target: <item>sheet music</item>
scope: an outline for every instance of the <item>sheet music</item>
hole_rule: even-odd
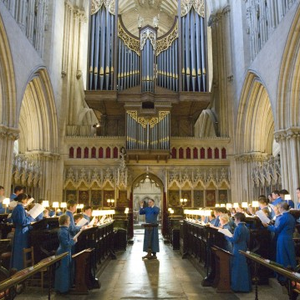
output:
[[[81,233],[82,233],[83,229],[79,229],[81,230],[73,237],[73,240],[76,240]]]
[[[75,225],[78,226],[83,226],[87,224],[88,222],[89,221],[84,218],[83,218]]]
[[[220,229],[217,230],[226,236],[231,237],[234,235],[227,229],[224,229],[220,228]]]
[[[40,204],[36,203],[34,206],[28,213],[33,219],[34,217],[34,219],[44,211],[44,207]]]
[[[260,210],[256,212],[257,217],[258,216],[262,223],[268,224],[270,221],[270,220],[262,210]]]
[[[89,226],[93,226],[95,222],[96,218],[94,216],[93,218],[88,225]]]
[[[34,200],[34,198],[30,198],[27,202],[25,206],[24,204],[25,207],[32,203]]]

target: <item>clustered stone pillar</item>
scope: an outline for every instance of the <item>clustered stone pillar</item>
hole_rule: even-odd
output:
[[[300,185],[300,127],[296,128],[291,128],[287,130],[282,130],[275,133],[276,140],[280,145],[281,164],[282,182],[282,187],[288,190],[292,196],[292,199],[297,202],[296,194],[296,190]]]
[[[18,137],[19,131],[15,128],[9,128],[1,125],[0,128],[0,145],[1,143],[0,152],[0,185],[4,186],[6,193],[8,197],[10,192],[11,187],[12,169],[13,154],[14,148],[14,142]]]

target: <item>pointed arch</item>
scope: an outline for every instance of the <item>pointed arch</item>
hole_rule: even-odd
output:
[[[277,110],[277,119],[276,130],[284,130],[296,127],[300,127],[300,88],[300,21],[299,23],[300,15],[300,9],[299,7],[295,15],[293,23],[290,29],[290,33],[288,37],[284,53],[279,77]]]
[[[19,121],[20,134],[19,147],[21,153],[25,153],[25,151],[42,151],[52,153],[58,153],[58,129],[56,108],[51,83],[46,69],[40,69],[33,73],[29,80],[25,90],[20,112]]]
[[[10,47],[4,25],[0,16],[0,124],[2,124],[6,127],[17,127],[16,116],[16,96],[15,75],[13,65],[12,57]]]
[[[241,154],[246,153],[263,153],[272,154],[272,149],[274,137],[274,118],[267,90],[261,80],[256,74],[249,72],[245,80],[241,96],[241,98],[238,110],[237,121],[237,143],[236,141],[237,149],[237,153]]]

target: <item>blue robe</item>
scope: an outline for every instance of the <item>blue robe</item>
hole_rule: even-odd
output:
[[[233,237],[229,237],[225,236],[226,240],[227,240],[233,243],[233,256],[231,260],[231,289],[235,292],[250,292],[252,287],[251,284],[251,278],[246,258],[245,256],[239,253],[239,250],[247,251],[247,245],[249,241],[250,237],[249,229],[246,227],[244,222],[240,222],[234,231]]]
[[[3,207],[3,204],[4,203],[0,202],[0,214],[4,214],[6,210],[6,209],[7,208]]]
[[[159,246],[158,231],[158,227],[153,227],[151,232],[147,229],[145,229],[143,251],[148,252],[148,246],[151,245],[151,252],[154,253],[159,252]],[[158,224],[157,223],[157,218],[160,210],[158,207],[154,206],[155,207],[151,207],[141,208],[139,212],[141,216],[142,215],[146,215],[146,223]]]
[[[275,206],[280,203],[284,201],[281,197],[279,197],[270,204],[274,206]]]
[[[43,212],[41,213],[36,217],[35,221],[39,221],[43,220],[44,216],[44,213]]]
[[[275,225],[268,226],[268,230],[275,233],[277,238],[276,255],[276,262],[286,267],[291,266],[294,270],[296,266],[295,244],[294,246],[293,235],[294,231],[296,222],[294,217],[288,212],[285,212],[281,215],[277,216],[275,223]]]
[[[58,232],[59,246],[56,252],[56,256],[63,253],[68,252],[68,255],[61,260],[59,265],[55,272],[55,291],[62,293],[67,293],[72,286],[72,277],[73,279],[72,272],[73,269],[72,264],[72,258],[71,249],[75,243],[71,236],[69,232],[69,228],[66,226],[61,226]]]
[[[76,226],[75,222],[74,221],[74,217],[72,212],[68,210],[67,209],[66,213],[70,218],[70,222],[69,231],[71,235],[71,236],[75,236],[80,230],[81,227],[80,226]]]
[[[11,218],[15,227],[15,231],[13,241],[12,251],[11,264],[11,268],[15,268],[18,270],[24,269],[23,256],[23,248],[29,248],[29,229],[30,223],[35,220],[31,216],[27,216],[24,208],[22,204],[18,203],[16,207],[13,210]]]

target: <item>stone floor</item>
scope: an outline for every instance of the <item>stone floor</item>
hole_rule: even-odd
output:
[[[157,260],[141,260],[142,255],[143,237],[142,230],[137,230],[135,233],[134,245],[129,245],[125,252],[117,253],[117,260],[111,260],[106,268],[99,276],[99,280],[102,285],[100,289],[90,291],[89,295],[84,296],[66,295],[57,295],[53,292],[50,299],[60,300],[67,299],[83,300],[90,299],[115,300],[145,300],[156,299],[193,300],[222,300],[236,300],[240,299],[245,300],[255,299],[255,293],[243,294],[236,294],[232,293],[224,294],[216,293],[214,288],[201,286],[202,276],[196,269],[188,259],[182,259],[178,251],[173,251],[169,245],[163,243],[163,239],[160,239],[160,250]],[[285,300],[289,297],[283,294],[280,286],[273,280],[273,286],[258,286],[258,299],[267,300]],[[15,299],[47,299],[47,292],[38,291],[32,288],[29,288]]]

